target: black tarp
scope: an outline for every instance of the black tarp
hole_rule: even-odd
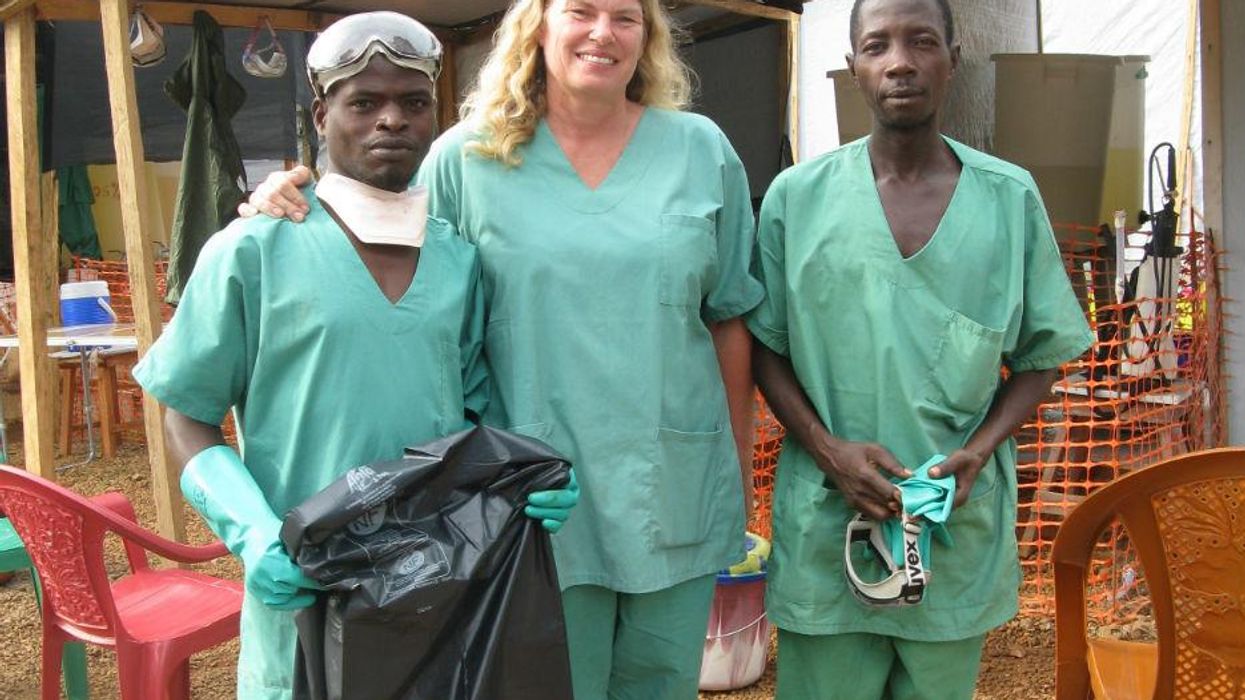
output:
[[[570,465],[542,442],[482,426],[407,450],[403,459],[357,467],[286,515],[281,540],[305,573],[328,588],[314,607],[298,612],[299,660],[296,698],[357,700],[569,700],[572,694],[559,588],[548,532],[522,512],[529,493],[565,486]]]
[[[45,168],[116,162],[100,24],[93,22],[64,21],[53,24],[52,40],[54,56],[50,111],[51,131]],[[304,55],[314,34],[283,31],[277,33],[288,54],[289,66],[282,78],[259,79],[242,70],[241,55],[252,29],[232,28],[224,30],[228,71],[244,86],[249,97],[232,122],[244,159],[292,159],[297,157],[295,103],[309,105],[312,99],[306,85]],[[163,85],[182,62],[191,47],[192,27],[165,25],[166,59],[156,66],[134,69],[138,107],[146,161],[180,161],[187,121],[186,115],[164,92]]]

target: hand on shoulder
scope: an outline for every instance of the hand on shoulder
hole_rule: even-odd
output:
[[[261,213],[274,218],[288,218],[295,222],[302,222],[310,209],[299,188],[311,182],[311,170],[305,166],[300,165],[288,171],[279,171],[271,173],[251,195],[248,201],[238,205],[238,214],[245,219]]]

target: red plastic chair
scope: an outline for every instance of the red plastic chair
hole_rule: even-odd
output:
[[[160,698],[189,698],[189,656],[237,636],[243,592],[242,584],[183,569],[150,569],[146,551],[182,563],[202,563],[227,554],[223,543],[194,547],[166,540],[138,526],[131,503],[120,493],[108,493],[88,499],[27,472],[0,465],[0,504],[25,544],[44,587],[42,665],[42,699],[59,699],[61,646],[74,639],[116,648],[121,699],[128,700],[156,700]],[[122,539],[131,572],[112,582],[105,568],[103,540],[111,532]]]

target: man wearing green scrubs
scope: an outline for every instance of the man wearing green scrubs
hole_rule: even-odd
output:
[[[747,322],[755,338],[754,375],[787,432],[774,494],[774,544],[767,597],[769,617],[779,629],[778,696],[781,700],[856,698],[971,698],[984,634],[1015,614],[1020,576],[1014,534],[1016,494],[1014,431],[1047,394],[1059,365],[1080,355],[1093,340],[1069,284],[1038,190],[1026,171],[943,137],[939,130],[941,107],[960,55],[947,0],[857,0],[852,10],[849,66],[874,115],[871,135],[783,172],[768,192],[762,208],[755,268],[768,294]],[[955,507],[946,525],[952,542],[933,541],[930,580],[923,603],[908,606],[872,607],[855,600],[843,571],[846,523],[857,513],[878,521],[897,515],[901,495],[893,482],[937,454],[949,455],[929,476],[955,476]]]
[[[488,398],[483,363],[483,300],[477,252],[442,219],[413,217],[423,194],[407,187],[428,148],[435,127],[433,87],[441,56],[440,45],[428,29],[402,14],[377,13],[340,20],[320,36],[308,54],[316,124],[332,163],[317,189],[304,191],[310,209],[302,224],[259,217],[237,222],[211,238],[203,249],[172,324],[133,372],[141,384],[168,408],[166,426],[171,451],[185,466],[180,483],[187,499],[242,562],[246,581],[237,695],[248,700],[291,697],[296,635],[292,610],[311,604],[316,584],[303,576],[278,541],[281,515],[359,464],[401,456],[404,447],[464,428],[483,412]],[[557,530],[574,499],[571,488],[530,496],[547,528]],[[241,456],[224,444],[218,425],[232,406],[244,448]]]

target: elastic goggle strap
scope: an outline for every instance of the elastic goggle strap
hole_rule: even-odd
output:
[[[310,47],[307,58],[307,69],[310,82],[318,96],[323,97],[337,81],[351,77],[364,70],[374,55],[381,54],[396,65],[426,73],[434,82],[439,74],[443,48],[435,35],[422,24],[403,14],[392,12],[370,12],[348,16],[328,27]]]
[[[891,555],[889,544],[884,541],[880,524],[858,515],[849,522],[845,537],[845,568],[850,587],[855,595],[865,604],[882,606],[901,605],[914,605],[921,602],[930,573],[925,569],[921,553],[920,540],[923,529],[921,518],[914,518],[903,512],[902,526],[904,561],[896,563]],[[856,572],[851,553],[852,545],[858,542],[865,542],[892,573],[884,579],[874,582],[864,581]]]

